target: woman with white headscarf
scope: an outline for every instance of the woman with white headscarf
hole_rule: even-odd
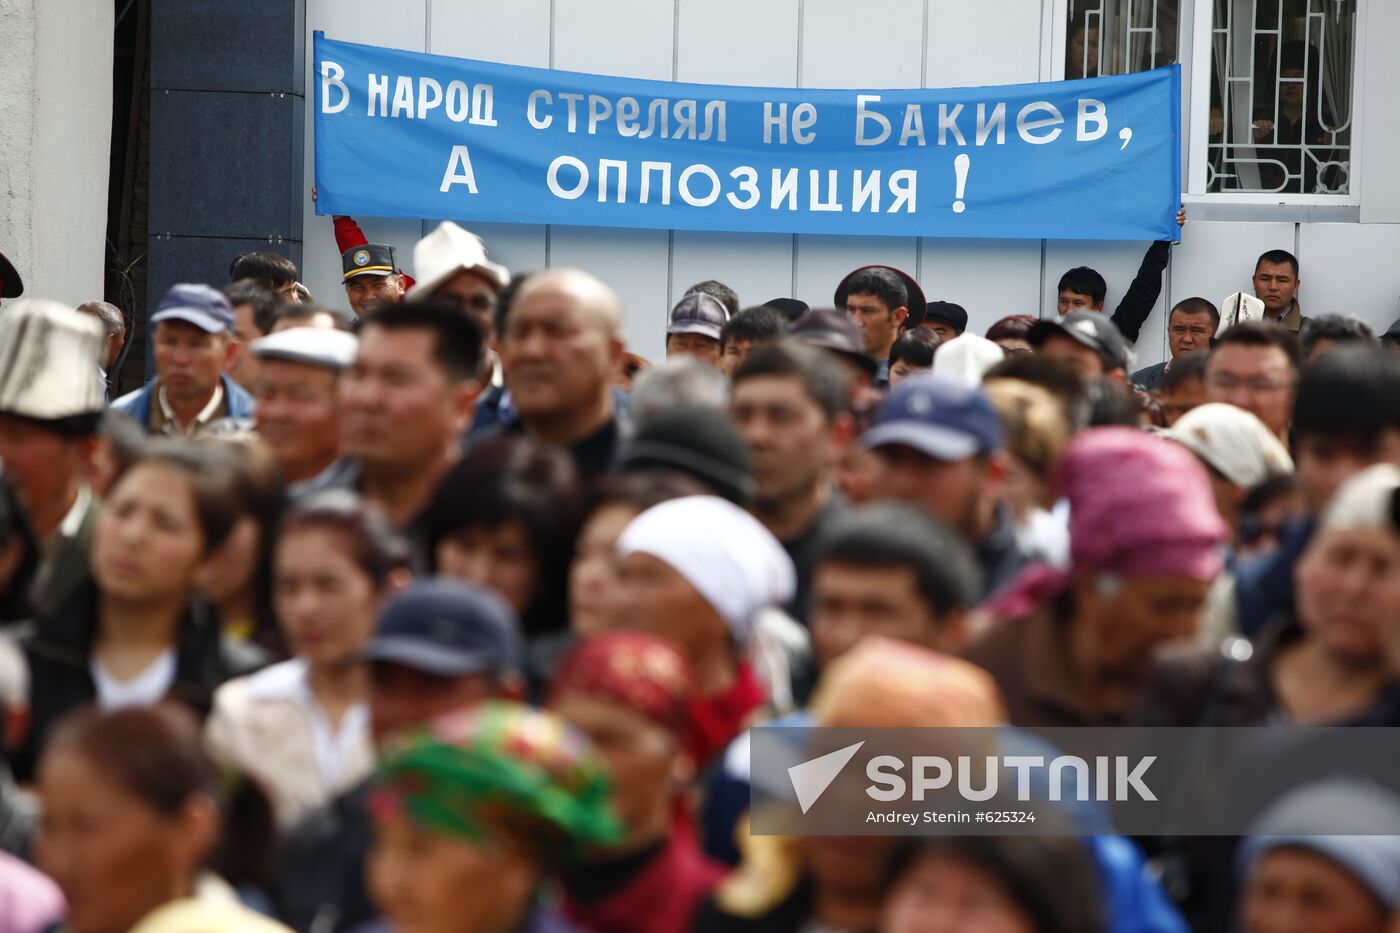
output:
[[[790,601],[795,589],[795,572],[790,559],[773,535],[747,511],[717,496],[693,496],[667,501],[642,513],[629,524],[618,540],[619,600],[628,627],[649,632],[674,643],[686,656],[694,672],[699,697],[691,708],[701,760],[721,749],[742,730],[775,694],[790,693],[791,670],[783,670],[782,653],[767,650],[773,608]]]

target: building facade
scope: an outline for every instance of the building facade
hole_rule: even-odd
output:
[[[1141,70],[1178,60],[1183,66],[1183,172],[1188,221],[1165,278],[1162,299],[1138,342],[1141,363],[1159,361],[1165,352],[1164,309],[1191,294],[1218,300],[1248,286],[1254,258],[1266,249],[1285,248],[1299,257],[1305,313],[1353,313],[1382,330],[1400,313],[1400,107],[1399,4],[1384,0],[814,0],[390,0],[305,0],[308,88],[311,34],[446,55],[639,78],[763,86],[865,88],[1007,84]],[[517,271],[572,264],[589,268],[611,283],[624,299],[628,343],[651,359],[661,356],[666,311],[691,283],[716,276],[733,286],[747,305],[783,295],[829,305],[835,284],[849,268],[876,261],[913,272],[929,296],[966,305],[978,331],[1007,313],[1054,314],[1056,280],[1069,266],[1092,265],[1109,281],[1109,307],[1129,284],[1147,243],[918,239],[678,232],[480,223],[452,217],[485,238],[492,256]],[[303,276],[317,297],[339,298],[339,268],[329,218],[314,215],[310,106],[306,110]],[[411,272],[411,244],[437,221],[360,219],[370,239],[394,244]]]

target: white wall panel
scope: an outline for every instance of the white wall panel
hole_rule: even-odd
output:
[[[1400,224],[1306,224],[1301,226],[1299,252],[1301,285],[1299,299],[1306,315],[1341,313],[1361,318],[1381,334],[1400,314],[1400,265],[1395,260],[1400,254]]]
[[[1014,314],[1038,315],[1041,265],[1041,245],[1039,240],[976,240],[924,239],[923,243],[920,282],[929,300],[947,300],[961,305],[969,312],[969,331],[984,335],[986,329],[1002,317]]]
[[[1365,47],[1358,50],[1364,57],[1364,68],[1357,91],[1361,99],[1358,111],[1357,144],[1358,179],[1361,197],[1360,220],[1366,223],[1400,223],[1400,172],[1396,172],[1396,153],[1400,151],[1400,108],[1397,108],[1395,90],[1400,84],[1400,57],[1395,54],[1397,37],[1400,37],[1400,4],[1390,0],[1374,0],[1366,5],[1366,31],[1357,36],[1357,42]]]
[[[1035,82],[1039,80],[1041,51],[1041,0],[980,0],[974,5],[962,0],[929,0],[928,41],[925,87],[962,87]]]
[[[319,303],[348,309],[349,305],[341,281],[341,266],[330,217],[315,215],[309,185],[314,183],[314,152],[312,126],[314,116],[312,34],[319,29],[329,38],[421,52],[426,50],[427,11],[424,2],[395,3],[393,16],[386,16],[382,0],[307,0],[307,24],[306,85],[307,91],[305,153],[308,187],[304,204],[302,279]],[[422,221],[415,219],[362,218],[357,218],[369,241],[394,246],[399,266],[411,270],[413,245],[422,237]]]
[[[873,264],[889,265],[914,275],[916,270],[916,249],[914,240],[906,238],[861,237],[833,237],[809,235],[799,237],[796,273],[796,297],[815,307],[831,307],[836,287],[844,276],[858,267]]]

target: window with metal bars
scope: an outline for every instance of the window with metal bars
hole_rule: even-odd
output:
[[[1065,67],[1065,78],[1076,78],[1126,74],[1149,70],[1178,61],[1178,29],[1180,0],[1068,0],[1068,21]]]
[[[1356,0],[1210,0],[1211,29],[1210,108],[1206,190],[1295,194],[1348,194],[1350,185]]]

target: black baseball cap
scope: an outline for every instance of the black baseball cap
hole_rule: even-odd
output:
[[[461,581],[445,578],[422,578],[390,599],[380,613],[375,635],[361,650],[361,659],[370,662],[389,662],[441,678],[519,670],[522,658],[521,636],[515,614],[496,593]]]
[[[779,311],[787,317],[789,323],[794,323],[810,310],[809,306],[806,302],[793,298],[782,297],[767,300],[764,305]]]
[[[720,301],[712,296],[700,291],[683,297],[670,312],[667,335],[690,334],[698,334],[719,341],[722,327],[729,321],[728,311]]]
[[[23,293],[24,287],[21,277],[13,265],[4,255],[0,253],[0,299],[20,297]]]
[[[911,329],[918,326],[924,320],[927,309],[927,302],[924,293],[913,277],[897,268],[883,265],[871,265],[856,269],[843,278],[836,290],[834,300],[837,308],[845,310],[849,291],[848,282],[858,273],[871,269],[882,269],[895,273],[904,283],[907,294],[906,308],[908,312],[904,327]]]
[[[968,313],[962,306],[955,303],[943,301],[928,302],[924,323],[936,320],[952,325],[958,334],[965,332],[968,321]]]
[[[1053,320],[1042,320],[1032,327],[1027,336],[1028,342],[1036,349],[1040,349],[1050,336],[1063,336],[1098,352],[1109,369],[1127,369],[1131,364],[1131,351],[1127,342],[1118,329],[1109,318],[1099,313],[1090,311],[1077,311]]]
[[[686,406],[665,411],[647,419],[623,448],[619,460],[619,467],[623,472],[662,469],[685,473],[703,482],[723,498],[742,506],[747,505],[754,491],[754,482],[749,452],[744,440],[724,410],[696,406]]]
[[[367,244],[349,249],[342,253],[343,282],[361,275],[377,275],[382,276],[395,273],[397,269],[393,247],[381,244]]]
[[[828,309],[814,309],[807,312],[790,327],[787,336],[802,343],[837,353],[850,359],[869,375],[874,376],[878,370],[878,363],[865,352],[863,336],[860,329],[844,310]]]

